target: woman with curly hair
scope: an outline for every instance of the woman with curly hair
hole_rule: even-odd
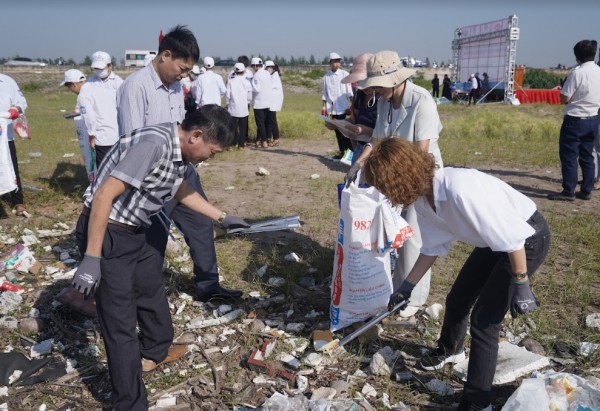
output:
[[[534,202],[499,179],[473,169],[438,168],[432,156],[406,141],[392,138],[382,140],[374,146],[364,165],[364,175],[366,182],[385,194],[393,205],[414,205],[423,243],[419,257],[401,286],[390,296],[389,309],[410,297],[412,290],[439,255],[446,255],[455,241],[461,241],[475,247],[461,269],[446,299],[445,316],[437,348],[421,359],[421,367],[427,370],[442,369],[446,363],[456,363],[465,359],[463,346],[470,312],[470,326],[471,344],[467,380],[458,410],[491,410],[491,389],[497,362],[499,332],[503,319],[509,308],[513,316],[530,312],[539,307],[528,280],[546,258],[550,242],[549,227]]]

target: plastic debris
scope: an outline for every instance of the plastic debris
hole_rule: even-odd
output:
[[[32,358],[39,358],[43,356],[48,355],[52,352],[52,345],[54,341],[53,337],[52,339],[45,340],[39,343],[34,345],[31,347],[30,356]]]
[[[4,315],[15,310],[22,303],[23,299],[21,295],[17,292],[13,291],[4,291],[0,296],[0,314]],[[15,286],[13,284],[9,283],[3,283],[8,285]]]
[[[285,261],[292,262],[298,262],[300,261],[300,257],[294,252],[293,252],[289,254],[288,254],[284,257]]]
[[[441,396],[450,396],[454,394],[454,390],[453,387],[440,380],[434,378],[424,385],[431,391]]]
[[[257,170],[257,175],[262,176],[269,176],[270,174],[270,173],[267,169],[263,167],[259,167],[258,172]]]
[[[443,309],[442,305],[438,303],[434,303],[425,310],[426,314],[429,315],[430,318],[434,320],[438,320],[440,318],[440,314]]]

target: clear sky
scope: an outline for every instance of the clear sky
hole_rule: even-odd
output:
[[[344,56],[388,49],[423,60],[449,61],[451,57],[451,42],[456,28],[505,18],[513,14],[518,15],[521,37],[517,46],[517,63],[533,67],[550,67],[559,64],[575,65],[572,49],[574,44],[581,39],[600,39],[600,0],[572,0],[567,2],[551,0],[363,0],[359,1],[287,0],[173,0],[97,0],[5,0],[2,6],[0,28],[0,57],[71,58],[79,62],[97,50],[108,51],[120,63],[126,49],[157,49],[159,30],[166,32],[176,24],[185,24],[194,32],[198,40],[202,56],[236,57],[241,54],[295,57],[314,55],[319,61],[332,50]]]

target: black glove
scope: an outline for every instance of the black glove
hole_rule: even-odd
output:
[[[93,294],[98,287],[101,276],[101,270],[100,265],[101,257],[91,256],[86,253],[83,259],[73,277],[72,282],[72,286],[87,297],[89,295]]]
[[[511,288],[510,292],[511,296],[510,309],[512,317],[515,318],[520,314],[525,314],[536,310],[539,306],[539,302],[533,293],[531,289],[529,281],[526,281],[521,283],[511,282]]]
[[[404,301],[408,301],[413,290],[415,285],[406,280],[404,280],[400,287],[391,295],[388,304],[388,311],[392,311],[398,304]],[[405,305],[401,310],[405,308]]]
[[[359,172],[362,167],[362,163],[361,165],[357,160],[350,168],[346,174],[345,177],[344,181],[345,183],[345,187],[348,188],[356,179]]]
[[[223,228],[227,229],[240,228],[248,228],[251,226],[245,220],[240,217],[235,216],[231,215],[226,215],[221,224],[222,224]]]

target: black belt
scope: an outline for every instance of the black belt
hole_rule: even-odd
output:
[[[564,119],[575,120],[573,121],[586,120],[593,120],[597,118],[599,116],[597,115],[586,117],[579,117],[567,115],[566,116],[565,114]]]
[[[108,223],[119,227],[127,229],[129,231],[135,232],[142,228],[142,226],[135,226],[109,219]],[[83,206],[83,208],[81,212],[81,215],[85,216],[89,216],[90,214],[90,210],[87,206]]]

